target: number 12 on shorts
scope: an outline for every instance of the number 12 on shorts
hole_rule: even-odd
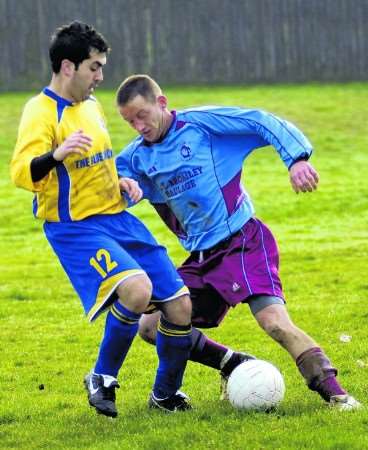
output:
[[[91,257],[89,262],[92,267],[100,274],[102,278],[105,278],[112,270],[118,266],[117,262],[112,260],[109,252],[105,249],[99,249],[96,254],[96,257]]]

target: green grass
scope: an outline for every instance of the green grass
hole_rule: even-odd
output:
[[[366,410],[348,414],[329,410],[316,394],[307,390],[291,358],[257,327],[245,305],[232,310],[221,327],[207,334],[235,348],[247,350],[280,366],[286,382],[286,397],[276,414],[241,413],[218,401],[218,374],[212,370],[189,362],[183,389],[191,395],[195,410],[191,413],[168,416],[147,411],[146,402],[153,378],[156,362],[155,350],[137,338],[120,374],[121,388],[118,392],[119,419],[112,421],[96,415],[88,408],[81,381],[85,373],[93,364],[102,332],[103,319],[90,326],[85,319],[77,297],[43,236],[41,223],[34,220],[31,211],[31,194],[14,188],[9,181],[8,168],[22,106],[31,93],[0,94],[0,223],[1,229],[0,262],[0,448],[46,449],[223,449],[363,449],[368,447],[367,429],[368,415]],[[253,198],[258,216],[270,226],[278,238],[281,256],[281,273],[290,313],[296,323],[317,340],[340,370],[339,378],[343,385],[364,403],[368,405],[367,384],[368,367],[367,282],[368,252],[367,228],[368,220],[367,149],[368,85],[364,84],[291,86],[168,88],[172,109],[201,104],[243,105],[269,110],[292,121],[305,131],[314,144],[316,152],[312,160],[321,177],[320,188],[313,194],[295,195],[290,187],[287,171],[271,148],[257,150],[247,161],[244,169],[244,181]],[[145,202],[132,209],[167,247],[176,264],[186,255]],[[106,111],[115,151],[121,148],[135,135],[122,122],[115,110],[113,92],[101,91],[98,96]],[[353,337],[350,343],[342,343],[339,338],[342,333]]]

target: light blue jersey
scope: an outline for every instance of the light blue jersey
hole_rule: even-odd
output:
[[[142,188],[144,197],[152,203],[168,226],[178,237],[183,247],[189,251],[206,250],[239,230],[254,214],[254,208],[248,194],[240,182],[244,159],[256,148],[272,145],[277,151],[287,168],[301,158],[308,159],[312,151],[312,146],[306,137],[292,124],[263,111],[231,107],[202,107],[173,113],[173,121],[167,133],[161,141],[156,143],[147,143],[140,135],[118,155],[116,162],[119,176],[130,177],[138,181]]]

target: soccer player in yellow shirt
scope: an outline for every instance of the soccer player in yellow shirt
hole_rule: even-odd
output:
[[[102,414],[116,418],[115,389],[119,387],[117,376],[138,329],[138,320],[151,302],[163,312],[157,335],[157,350],[159,363],[152,392],[149,399],[149,406],[169,411],[185,410],[191,408],[186,395],[179,391],[191,345],[191,304],[187,289],[167,255],[166,250],[158,244],[143,224],[125,210],[126,202],[121,194],[109,136],[101,107],[92,94],[102,80],[109,48],[104,38],[89,25],[79,22],[74,22],[56,30],[52,38],[49,53],[53,72],[50,85],[25,105],[19,128],[18,137],[11,165],[11,175],[15,184],[34,193],[33,210],[35,217],[44,220],[44,230],[47,238],[80,298],[91,322],[104,310],[108,310],[104,334],[95,366],[84,380],[90,405]],[[126,177],[121,185],[131,199],[136,202],[142,193],[136,182]]]

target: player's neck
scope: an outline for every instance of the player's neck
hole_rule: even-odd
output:
[[[161,141],[166,135],[173,121],[173,116],[170,111],[166,109],[166,110],[163,111],[161,131],[159,141]]]
[[[74,103],[76,101],[75,100],[71,95],[65,84],[62,79],[54,74],[48,87],[52,91],[60,97],[61,97]]]

